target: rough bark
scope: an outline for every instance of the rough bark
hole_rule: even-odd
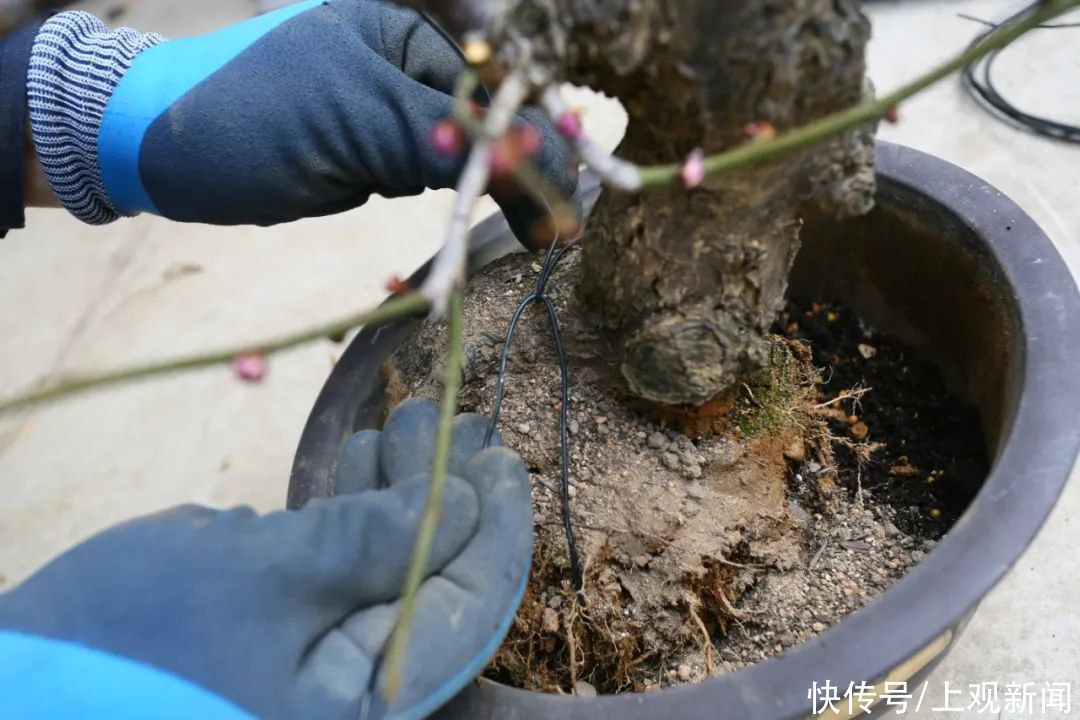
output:
[[[797,248],[802,213],[810,211],[842,216],[866,212],[873,200],[873,128],[868,127],[787,158],[707,181],[692,191],[676,186],[637,194],[605,193],[594,212],[584,245],[586,277],[580,299],[593,310],[609,355],[633,395],[661,404],[698,406],[725,392],[766,362],[767,333],[786,288],[787,275]],[[746,141],[746,124],[767,122],[780,132],[858,102],[866,92],[863,54],[870,26],[853,0],[457,0],[458,17],[446,20],[459,30],[466,24],[497,44],[505,60],[526,45],[539,78],[552,77],[587,85],[621,99],[629,115],[629,128],[618,154],[640,163],[669,163],[699,147],[709,154]],[[454,2],[416,2],[438,12]]]
[[[873,201],[872,129],[868,128],[837,141],[782,160],[709,181],[693,192],[677,187],[634,194],[605,193],[595,211],[585,245],[586,280],[581,299],[593,309],[631,394],[663,404],[702,405],[766,363],[767,332],[785,292],[788,272],[797,249],[801,214],[810,207],[840,216],[865,212]],[[745,141],[747,123],[766,121],[782,131],[857,102],[865,92],[863,52],[869,26],[853,0],[810,0],[802,1],[720,0],[679,3],[622,3],[627,19],[612,25],[578,25],[578,36],[608,37],[612,50],[593,40],[576,39],[574,45],[595,50],[579,59],[577,77],[622,99],[631,121],[619,154],[642,163],[667,162],[701,146],[708,154]]]

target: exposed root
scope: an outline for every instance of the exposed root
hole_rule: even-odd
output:
[[[714,675],[713,651],[713,647],[711,638],[707,628],[695,610],[693,602],[688,607],[689,614],[700,630],[702,635],[706,666],[706,671],[708,676]]]

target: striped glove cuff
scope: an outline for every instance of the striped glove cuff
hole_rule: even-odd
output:
[[[120,216],[108,196],[98,162],[98,137],[105,108],[120,80],[140,52],[164,41],[160,35],[139,33],[129,28],[110,31],[102,21],[83,11],[68,11],[54,16],[43,25],[33,42],[27,78],[27,97],[34,144],[45,174],[55,195],[74,216],[90,224],[105,224]]]

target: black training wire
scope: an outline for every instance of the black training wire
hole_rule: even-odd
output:
[[[567,541],[573,581],[575,590],[580,597],[583,590],[583,576],[576,544],[569,501],[568,415],[569,394],[568,370],[556,312],[552,303],[546,295],[540,295],[539,299],[547,311],[561,373],[561,402],[560,425],[561,460],[561,498],[563,523]]]
[[[525,298],[514,313],[509,326],[500,361],[495,400],[491,417],[484,441],[484,448],[489,446],[498,422],[504,392],[505,374],[510,346],[516,330],[518,323],[526,308],[537,299],[538,293],[542,292],[546,283],[546,271],[552,260],[559,237],[557,233],[545,256],[536,291]]]
[[[485,447],[489,446],[498,423],[505,390],[505,378],[510,348],[521,318],[528,307],[534,303],[541,303],[547,312],[561,375],[560,443],[561,447],[561,506],[563,525],[567,541],[572,577],[575,589],[580,596],[583,585],[583,575],[573,527],[569,498],[568,406],[569,402],[569,375],[556,311],[550,299],[545,293],[548,281],[555,268],[570,248],[574,246],[576,239],[556,250],[559,238],[557,232],[544,259],[535,290],[522,300],[511,319],[499,363],[494,404],[484,443]]]
[[[982,106],[1001,118],[1006,119],[1040,136],[1073,143],[1080,143],[1080,127],[1070,124],[1034,115],[1021,110],[1003,97],[994,84],[992,77],[993,64],[1004,47],[990,52],[981,60],[967,66],[962,73],[962,84]],[[1037,0],[1011,15],[1000,23],[993,23],[977,18],[967,17],[987,25],[988,29],[976,37],[970,45],[974,46],[999,27],[1013,24],[1034,11],[1041,3]],[[1059,29],[1077,27],[1080,23],[1057,23],[1037,26],[1048,29]]]

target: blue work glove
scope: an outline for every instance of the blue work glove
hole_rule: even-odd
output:
[[[145,672],[120,673],[112,680],[119,707],[97,709],[109,717],[203,717],[190,697],[169,713],[161,691],[142,708],[139,699],[161,671],[201,688],[258,717],[356,718],[378,654],[397,616],[398,600],[429,484],[438,410],[427,401],[407,401],[390,416],[382,432],[363,431],[351,439],[338,465],[336,498],[314,500],[302,509],[257,516],[249,508],[223,512],[190,505],[114,527],[70,550],[0,599],[0,707],[5,717],[94,717],[94,694],[111,691],[79,681],[108,675],[93,663],[38,662],[42,638],[58,641],[53,649],[98,656],[98,664],[125,660]],[[531,559],[532,517],[528,476],[517,454],[503,447],[482,448],[488,419],[471,414],[457,417],[442,515],[426,577],[419,592],[400,690],[385,709],[389,718],[421,718],[438,708],[478,674],[501,642],[523,594]],[[54,716],[41,710],[43,701],[56,710]]]
[[[377,0],[308,0],[206,35],[170,41],[124,28],[111,33],[101,21],[84,12],[65,12],[52,17],[39,31],[31,54],[27,88],[34,142],[48,179],[61,202],[80,219],[96,224],[145,211],[185,222],[266,225],[338,212],[362,205],[374,193],[392,197],[418,194],[426,188],[453,187],[464,163],[464,153],[448,156],[435,150],[429,136],[436,123],[452,115],[452,86],[465,66],[459,52],[440,32],[412,10]],[[578,176],[566,144],[537,108],[522,113],[543,135],[537,166],[551,183],[572,197]],[[495,188],[495,195],[518,239],[531,247],[549,244],[551,237],[535,237],[546,214],[524,193]]]

